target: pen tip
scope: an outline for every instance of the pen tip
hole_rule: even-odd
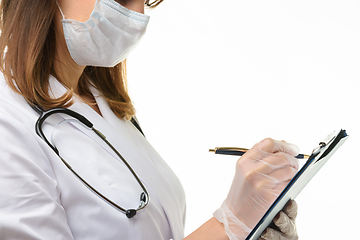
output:
[[[215,152],[215,149],[209,149],[209,152]]]

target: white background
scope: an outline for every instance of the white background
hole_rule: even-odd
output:
[[[130,93],[136,106],[138,119],[148,139],[174,170],[182,182],[187,195],[187,213],[186,234],[190,233],[211,217],[227,195],[233,176],[236,157],[209,154],[207,149],[220,146],[252,147],[255,143],[267,137],[296,143],[303,153],[308,153],[329,133],[340,128],[346,129],[350,137],[296,199],[299,205],[298,230],[301,239],[356,239],[358,235],[360,208],[359,168],[360,126],[360,0],[330,0],[277,1],[184,0],[180,1],[166,0],[157,9],[147,12],[151,17],[148,32],[138,47],[128,59],[128,73]]]

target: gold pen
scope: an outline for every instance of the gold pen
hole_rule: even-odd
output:
[[[214,152],[215,154],[232,155],[241,156],[249,150],[249,149],[244,148],[230,147],[217,147],[214,149],[209,149],[209,152]],[[296,156],[295,157],[295,158],[300,159],[307,159],[311,156],[304,154],[300,154]]]

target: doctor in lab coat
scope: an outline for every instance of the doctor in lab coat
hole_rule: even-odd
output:
[[[93,84],[86,82],[88,91],[81,91],[79,81],[85,70],[85,66],[111,66],[118,65],[124,69],[124,63],[119,63],[134,46],[131,41],[138,41],[144,32],[148,18],[144,13],[144,0],[115,1],[111,0],[52,0],[41,1],[34,0],[2,0],[3,22],[0,46],[3,54],[1,59],[2,71],[0,80],[0,239],[91,239],[156,240],[183,239],[186,210],[184,192],[178,178],[138,129],[129,120],[133,113],[130,102],[124,92],[121,99],[125,105],[122,117],[119,105],[114,111],[114,104],[99,86],[104,83]],[[132,218],[118,211],[91,191],[70,171],[53,150],[35,131],[35,124],[40,115],[29,105],[34,104],[47,109],[57,106],[66,107],[86,117],[107,139],[124,158],[135,172],[149,193],[150,203]],[[100,137],[77,122],[63,121],[72,118],[63,114],[55,114],[47,119],[43,126],[42,130],[53,146],[59,150],[61,156],[90,184],[104,195],[125,209],[136,209],[139,205],[142,189],[128,168]],[[124,17],[125,30],[119,33],[130,37],[125,39],[122,35],[117,37],[128,43],[118,54],[120,58],[114,61],[109,58],[103,59],[101,54],[113,54],[118,49],[103,49],[102,40],[93,40],[101,33],[94,34],[92,43],[86,41],[87,30],[96,20],[104,19],[110,11],[110,20],[119,13]],[[207,222],[186,239],[245,239],[237,236],[232,238],[229,234],[226,223],[214,217]],[[288,216],[282,224],[293,232],[268,233],[270,239],[298,239],[293,224],[295,207],[285,212]],[[39,88],[29,88],[33,81],[38,81],[34,76],[42,77],[40,85],[47,90],[39,93]],[[227,199],[239,194],[236,186],[232,188]],[[268,140],[265,147],[284,144]],[[47,34],[44,39],[41,30],[47,26]],[[62,99],[62,101],[49,102],[45,97],[53,100]],[[34,27],[33,18],[41,24]],[[91,13],[95,21],[87,21]],[[124,85],[123,78],[119,77],[119,82]],[[276,152],[286,152],[286,145],[282,150]],[[113,28],[108,23],[104,23],[106,27]],[[75,38],[79,32],[86,33]],[[135,38],[133,31],[139,33]],[[77,49],[85,46],[87,50]],[[92,50],[98,46],[97,52]],[[270,154],[275,159],[279,159]]]

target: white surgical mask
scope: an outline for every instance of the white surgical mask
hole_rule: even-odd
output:
[[[138,43],[146,31],[146,28],[149,21],[149,16],[130,10],[122,6],[113,0],[97,0],[89,20],[83,23],[75,20],[66,19],[59,6],[63,18],[62,22],[66,43],[71,56],[76,63],[80,65],[85,65],[105,67],[113,67],[125,59]]]

